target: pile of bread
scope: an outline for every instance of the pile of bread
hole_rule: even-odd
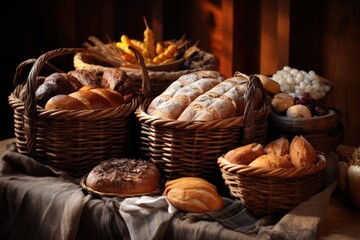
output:
[[[224,156],[225,159],[231,163],[247,165],[255,167],[272,168],[282,168],[305,167],[317,163],[317,154],[314,148],[302,135],[296,136],[290,141],[287,138],[281,137],[268,143],[268,144],[264,146],[258,143],[253,143],[238,147],[227,152]]]
[[[250,77],[244,74],[225,79],[218,71],[203,70],[181,76],[178,79],[168,86],[166,90],[152,100],[147,109],[147,114],[158,117],[184,121],[208,121],[220,119],[224,119],[243,115],[245,107],[245,93],[248,87]],[[259,108],[262,102],[262,92],[257,88],[254,101],[255,110]]]
[[[94,72],[86,70],[73,70],[67,73],[59,72],[53,73],[46,77],[38,78],[36,83],[35,100],[37,104],[43,108],[48,109],[81,110],[107,108],[116,107],[123,104],[129,103],[138,93],[138,89],[134,87],[125,71],[116,68],[111,69],[109,68],[99,75]],[[26,88],[24,87],[20,98],[23,96]]]
[[[128,196],[151,195],[158,192],[158,190],[162,188],[161,183],[161,173],[154,163],[150,161],[141,159],[121,158],[112,158],[101,163],[93,168],[85,178],[85,184],[87,188],[96,193],[105,195],[108,194],[122,196]],[[163,193],[172,205],[181,210],[189,212],[200,212],[217,211],[222,209],[224,205],[222,197],[218,194],[217,189],[213,184],[203,178],[195,177],[183,177],[167,181]]]

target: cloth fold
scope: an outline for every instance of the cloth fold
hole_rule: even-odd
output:
[[[169,203],[164,196],[144,196],[140,198],[96,198],[82,190],[79,184],[79,179],[73,179],[65,173],[39,163],[34,159],[17,153],[13,142],[0,160],[0,239],[128,239],[204,239],[208,240],[217,239],[315,239],[319,225],[325,214],[329,205],[329,199],[337,184],[336,179],[337,154],[331,154],[327,156],[326,188],[307,201],[302,203],[286,214],[280,215],[270,214],[260,218],[253,215],[237,200],[224,198],[225,206],[222,211],[202,213],[188,213],[178,210]]]

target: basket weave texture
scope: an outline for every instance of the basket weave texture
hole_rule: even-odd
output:
[[[81,177],[87,173],[96,165],[104,160],[115,157],[125,157],[129,150],[130,131],[133,127],[131,117],[135,118],[134,111],[140,104],[144,100],[149,96],[151,90],[148,78],[144,77],[142,89],[139,89],[139,94],[129,103],[112,108],[89,110],[46,110],[35,104],[35,91],[38,79],[41,78],[40,73],[45,67],[52,66],[48,61],[56,57],[61,57],[65,55],[81,52],[84,49],[78,48],[61,48],[46,53],[42,55],[37,59],[30,59],[25,61],[18,66],[15,73],[14,82],[15,88],[8,98],[10,106],[14,109],[14,129],[16,140],[17,151],[22,154],[30,156],[40,162],[64,171],[74,177]],[[27,78],[22,77],[26,68],[29,64],[33,64]],[[26,89],[25,96],[22,96],[24,87]]]
[[[308,199],[315,194],[320,191],[323,185],[322,177],[326,164],[326,160],[324,155],[319,153],[317,163],[308,167],[294,168],[279,168],[275,169],[256,167],[245,165],[233,164],[228,161],[222,156],[218,158],[218,164],[221,170],[224,181],[228,187],[232,196],[240,199],[247,208],[255,214],[262,215],[272,213],[283,213],[288,211],[295,207],[300,203]]]
[[[245,112],[243,116],[236,117],[205,122],[187,121],[181,121],[165,118],[158,118],[147,114],[146,111],[150,102],[149,98],[140,105],[135,112],[135,113],[140,122],[141,126],[140,150],[144,158],[148,158],[158,166],[162,172],[164,179],[173,179],[181,177],[190,176],[202,177],[218,185],[221,175],[217,162],[217,158],[227,151],[239,145],[256,141],[264,143],[267,139],[267,119],[270,112],[270,105],[268,97],[265,92],[259,79],[255,77],[254,81],[250,81],[246,92],[244,96],[245,102]],[[261,88],[263,97],[262,105],[260,109],[254,109],[253,102],[257,88]]]
[[[216,70],[218,67],[218,63],[214,55],[210,53],[204,51],[200,51],[193,60],[192,58],[189,68],[181,70],[173,71],[154,71],[148,70],[148,74],[150,79],[151,91],[151,96],[156,97],[166,89],[172,82],[176,80],[181,76],[195,71],[202,70]],[[100,73],[111,67],[108,67],[95,63],[91,56],[80,53],[75,54],[73,62],[76,69],[83,69],[93,71]],[[140,87],[142,80],[142,75],[140,71],[135,69],[130,71],[128,68],[124,69],[127,74],[133,81],[134,85]]]

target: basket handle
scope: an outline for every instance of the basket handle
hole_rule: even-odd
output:
[[[142,91],[145,97],[145,98],[149,98],[151,95],[151,90],[150,79],[145,63],[144,59],[140,52],[134,47],[130,45],[129,48],[131,50],[135,53],[136,57],[141,69],[142,75]]]
[[[44,66],[48,64],[47,61],[53,58],[65,55],[70,54],[76,53],[82,50],[82,48],[62,48],[53,50],[43,54],[35,61],[28,75],[25,94],[27,97],[25,101],[24,116],[23,120],[24,122],[24,129],[27,140],[27,149],[30,156],[35,156],[36,145],[37,127],[36,123],[37,111],[37,107],[35,99],[36,83],[37,78],[41,70]]]
[[[270,102],[270,98],[262,84],[261,80],[255,75],[249,75],[249,82],[248,87],[244,95],[244,102],[245,106],[244,115],[244,129],[243,144],[246,144],[254,142],[255,135],[253,134],[256,127],[255,121],[256,117],[256,110],[254,105],[256,97],[257,89],[261,90],[262,97],[262,101],[263,105],[260,109],[258,114],[261,114],[266,111],[267,106],[269,106]]]

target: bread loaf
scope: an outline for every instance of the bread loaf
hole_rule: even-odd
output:
[[[156,165],[149,161],[140,159],[114,158],[103,162],[93,168],[88,175],[86,179],[86,186],[94,190],[102,193],[125,194],[143,194],[155,191],[159,185],[160,179],[160,172],[157,168]]]
[[[95,109],[116,107],[124,103],[124,99],[121,94],[114,90],[102,88],[98,88],[94,86],[89,85],[81,88],[77,91],[66,95],[58,95],[53,97],[49,100],[45,106],[45,109],[55,109],[72,110]]]
[[[74,77],[65,73],[53,73],[45,78],[44,82],[36,89],[35,94],[35,99],[36,103],[42,107],[44,107],[48,100],[52,97],[59,94],[68,94],[75,91],[79,90],[82,86],[82,84]]]
[[[215,71],[207,71],[199,71],[181,76],[178,79],[168,86],[166,90],[158,96],[154,98],[152,102],[149,105],[147,111],[148,114],[153,116],[164,117],[173,119],[177,119],[186,107],[196,98],[224,80],[224,78],[219,72]]]
[[[295,136],[292,140],[290,144],[290,148],[289,150],[291,161],[296,167],[305,167],[312,164],[316,163],[317,159],[317,155],[315,150],[311,144],[302,136],[301,135],[299,136]]]
[[[136,87],[132,84],[131,80],[126,73],[126,72],[119,69],[108,69],[103,72],[103,74],[101,80],[101,85],[103,88],[107,88],[118,91],[124,98],[125,102],[129,102],[137,95],[137,91]]]
[[[191,212],[200,212],[219,211],[224,207],[224,203],[222,197],[218,193],[216,187],[205,179],[194,177],[183,177],[178,179],[173,180],[169,183],[167,183],[164,193],[163,193],[171,204],[177,208],[184,211]]]
[[[100,82],[96,73],[92,71],[84,70],[86,69],[82,69],[80,70],[73,70],[68,72],[68,74],[76,78],[83,86],[90,85],[95,85],[93,86],[101,87]]]
[[[273,96],[281,91],[281,87],[279,83],[276,81],[264,75],[258,74],[255,76],[259,77],[260,81],[261,81],[263,86],[267,91],[270,95],[271,96]]]
[[[271,154],[279,156],[284,156],[289,154],[289,140],[284,137],[281,137],[268,143],[264,148],[266,154]]]
[[[269,155],[265,154],[266,155],[262,155],[257,158],[250,163],[249,162],[249,166],[267,168],[290,168],[294,167],[294,166],[290,160],[289,157],[289,155],[284,156],[280,156],[274,155],[273,154]]]
[[[247,89],[249,83],[248,79],[242,76],[232,77],[225,80],[220,83],[195,99],[187,106],[177,120],[188,121],[194,120],[199,121],[209,121],[219,119],[224,119],[232,117],[239,116],[243,115],[245,107],[244,99],[244,95]],[[257,93],[254,105],[258,106],[261,100],[261,94],[260,89]]]
[[[224,156],[224,158],[228,160],[230,162],[236,164],[243,164],[247,165],[248,164],[258,157],[264,154],[265,154],[265,152],[261,144],[256,143],[252,143],[230,150]]]

